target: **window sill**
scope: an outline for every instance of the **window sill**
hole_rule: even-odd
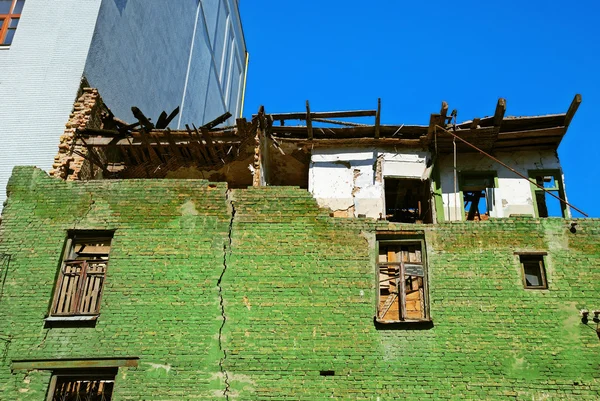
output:
[[[97,320],[98,316],[99,315],[83,315],[79,316],[50,316],[44,319],[47,322],[64,322],[85,321],[90,321]]]
[[[395,321],[385,320],[381,320],[374,316],[374,322],[377,329],[402,330],[425,330],[433,328],[434,325],[432,319],[424,320],[399,320]]]
[[[88,327],[92,328],[96,326],[97,320],[100,315],[83,315],[79,316],[49,316],[44,319],[44,328],[68,328],[75,327],[77,328]]]

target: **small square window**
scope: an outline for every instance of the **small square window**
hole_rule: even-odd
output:
[[[543,255],[520,255],[520,260],[522,268],[524,288],[533,289],[548,289],[547,285]]]
[[[51,314],[54,317],[85,316],[94,316],[99,314],[100,304],[109,256],[112,233],[100,232],[75,232],[70,235],[66,242],[63,258],[56,286]]]
[[[81,400],[98,401],[110,401],[112,397],[116,373],[116,369],[105,369],[97,371],[55,371],[52,377],[46,401],[77,401]]]

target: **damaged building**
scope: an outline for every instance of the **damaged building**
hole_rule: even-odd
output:
[[[83,87],[64,132],[51,174],[32,167],[16,167],[10,181],[0,231],[0,392],[4,400],[43,400],[99,399],[110,400],[315,400],[319,399],[380,400],[410,399],[587,400],[600,397],[599,349],[600,225],[597,219],[573,218],[567,197],[557,149],[582,99],[578,94],[564,113],[529,117],[507,117],[505,99],[499,99],[491,116],[459,122],[444,101],[426,126],[381,124],[380,104],[372,110],[313,112],[308,105],[299,113],[271,113],[262,106],[250,121],[226,113],[212,121],[169,128],[178,111],[148,116],[139,108],[132,108],[136,121],[122,121],[111,112],[95,89]]]

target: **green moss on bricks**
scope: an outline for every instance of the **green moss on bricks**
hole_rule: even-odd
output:
[[[577,233],[570,233],[570,220],[518,218],[426,225],[397,224],[365,219],[331,218],[304,189],[285,187],[234,190],[226,197],[226,184],[210,185],[204,180],[139,180],[67,182],[49,178],[37,168],[16,168],[9,185],[9,197],[0,228],[0,252],[12,255],[0,297],[0,336],[12,339],[7,348],[0,342],[0,398],[10,400],[43,400],[50,376],[48,371],[11,372],[11,360],[35,359],[140,357],[137,368],[121,368],[116,379],[115,400],[215,400],[228,398],[232,400],[394,400],[398,399],[439,400],[469,399],[476,400],[588,400],[600,397],[600,341],[592,327],[581,324],[579,309],[600,309],[600,219],[578,220]],[[373,323],[377,287],[374,266],[374,243],[376,230],[423,232],[426,241],[433,327],[423,330],[377,329]],[[94,328],[43,328],[67,231],[72,230],[115,229],[100,316]],[[549,290],[523,290],[519,259],[514,251],[544,251]],[[226,264],[227,270],[221,283],[222,307],[217,282]],[[334,371],[333,376],[321,376],[319,371]],[[237,211],[231,227],[232,207]]]

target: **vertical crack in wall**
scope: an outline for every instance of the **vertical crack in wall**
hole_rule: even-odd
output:
[[[231,250],[232,240],[232,230],[236,211],[234,203],[232,199],[230,199],[230,190],[228,190],[226,194],[226,199],[231,211],[231,215],[228,232],[228,243],[223,244],[223,268],[217,283],[222,321],[218,334],[219,348],[223,355],[219,362],[220,370],[224,377],[225,387],[223,393],[226,399],[229,400],[230,385],[229,381],[229,377],[224,365],[227,356],[227,352],[223,346],[223,330],[227,320],[224,302],[222,282],[227,269],[227,260],[228,252],[231,256],[232,248]]]
[[[79,224],[86,218],[91,211],[95,203],[95,201],[93,198],[93,194],[91,193],[89,194],[90,198],[90,202],[86,211],[81,217],[76,220],[74,224],[73,229],[76,229]]]

